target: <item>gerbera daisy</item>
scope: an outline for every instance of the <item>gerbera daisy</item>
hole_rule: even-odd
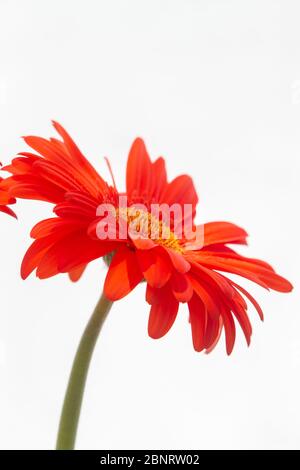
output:
[[[129,232],[124,240],[119,238],[100,240],[97,235],[97,227],[102,218],[95,215],[100,204],[112,204],[116,209],[116,218],[122,217],[118,211],[118,190],[106,183],[82,154],[71,138],[59,124],[54,122],[54,126],[62,138],[46,140],[40,137],[28,136],[23,139],[36,153],[23,152],[3,169],[13,175],[0,183],[0,188],[6,195],[6,203],[17,198],[23,198],[47,201],[54,204],[55,217],[41,221],[31,230],[31,235],[35,240],[27,251],[22,264],[21,273],[24,280],[34,269],[38,278],[47,278],[56,274],[68,272],[72,280],[78,280],[88,263],[95,259],[113,253],[104,286],[104,291],[107,298],[113,301],[121,299],[143,280],[147,283],[146,298],[151,307],[148,329],[150,337],[159,338],[166,334],[175,320],[180,302],[188,304],[194,348],[198,351],[211,348],[225,328],[227,354],[231,353],[235,339],[235,319],[239,322],[249,345],[251,334],[251,326],[248,319],[245,298],[253,304],[263,319],[262,310],[249,293],[219,272],[238,274],[266,288],[288,293],[292,287],[288,281],[276,274],[270,265],[262,261],[242,256],[226,245],[246,244],[247,234],[245,230],[229,222],[213,222],[204,224],[204,238],[200,249],[193,249],[194,240],[178,239],[174,233],[170,224],[169,237],[150,238],[144,230],[141,238],[132,239]],[[127,202],[130,208],[143,204],[148,210],[139,216],[147,222],[147,228],[152,227],[154,222],[150,209],[153,204],[188,205],[192,207],[190,215],[194,220],[198,198],[191,178],[185,174],[168,183],[163,157],[151,162],[142,138],[137,138],[132,145],[127,162],[126,185]],[[122,218],[130,217],[129,209],[124,208]]]
[[[177,227],[188,223],[193,233],[197,230],[194,223],[198,198],[191,178],[183,174],[168,183],[164,158],[151,161],[142,138],[136,138],[130,150],[127,164],[126,181],[126,193],[119,193],[114,182],[110,185],[101,177],[83,155],[69,135],[58,123],[53,122],[62,140],[30,136],[23,139],[35,152],[23,152],[3,169],[12,175],[0,183],[0,189],[13,201],[16,197],[46,201],[54,204],[54,217],[39,222],[30,232],[34,241],[26,253],[22,263],[21,274],[24,279],[34,270],[39,278],[44,279],[60,273],[68,273],[73,282],[79,279],[88,263],[103,256],[109,266],[104,285],[104,302],[119,300],[130,292],[142,281],[146,281],[146,300],[151,305],[148,326],[149,335],[153,338],[160,338],[167,333],[175,321],[180,303],[187,303],[194,347],[198,351],[212,351],[224,329],[227,353],[231,354],[235,341],[235,321],[239,323],[249,345],[252,331],[247,312],[247,301],[253,304],[262,320],[262,310],[254,298],[243,288],[221,273],[230,273],[241,276],[266,288],[284,292],[291,292],[292,286],[287,280],[275,273],[274,269],[264,261],[239,255],[230,245],[246,244],[247,232],[230,222],[211,222],[203,225],[203,238],[199,241],[196,235],[177,237]],[[151,206],[155,205],[171,207],[177,204],[182,210],[179,215],[169,217],[168,222],[153,214]],[[109,224],[103,213],[99,214],[99,206],[114,208]],[[138,219],[139,236],[133,236],[129,226]],[[114,233],[113,237],[99,237],[99,230],[105,227],[105,231]],[[119,195],[126,196],[126,206],[119,207]],[[126,222],[126,231],[120,237],[120,226]],[[157,230],[153,238],[153,226]],[[191,209],[186,213],[186,206]]]

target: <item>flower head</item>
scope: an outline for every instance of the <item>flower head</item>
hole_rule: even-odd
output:
[[[30,232],[34,241],[26,253],[22,263],[21,274],[24,279],[34,270],[39,278],[44,279],[60,273],[68,273],[73,282],[78,280],[89,262],[104,256],[109,265],[104,287],[105,294],[111,300],[117,300],[127,295],[142,281],[146,281],[146,300],[151,306],[148,327],[149,336],[159,338],[166,334],[175,321],[180,303],[187,303],[194,347],[198,351],[212,351],[224,329],[227,353],[231,353],[235,340],[235,322],[239,323],[249,345],[252,331],[247,312],[247,301],[253,304],[262,320],[263,316],[261,308],[249,292],[221,273],[230,273],[244,277],[266,288],[288,293],[293,288],[289,282],[277,274],[271,266],[263,261],[239,255],[230,245],[246,244],[247,233],[241,228],[229,222],[211,222],[197,228],[194,221],[198,199],[191,177],[183,174],[168,183],[164,158],[151,161],[142,138],[135,139],[129,153],[126,176],[126,193],[118,192],[113,181],[112,185],[107,184],[82,154],[68,134],[58,123],[53,123],[62,140],[52,138],[48,140],[38,137],[24,137],[25,142],[33,149],[35,153],[23,152],[3,169],[12,174],[0,183],[0,191],[6,192],[10,199],[23,198],[46,201],[54,204],[54,217],[40,222]]]

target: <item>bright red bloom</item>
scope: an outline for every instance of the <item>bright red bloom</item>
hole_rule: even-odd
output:
[[[58,123],[53,124],[63,140],[52,139],[48,140],[38,137],[25,137],[25,141],[36,153],[23,152],[4,169],[13,175],[0,183],[0,191],[4,191],[12,198],[25,198],[47,201],[54,204],[55,217],[41,221],[31,230],[31,236],[35,239],[23,259],[21,273],[24,280],[34,269],[39,278],[47,278],[59,273],[68,273],[73,281],[78,280],[89,262],[109,254],[113,255],[106,277],[104,289],[106,296],[111,300],[118,300],[126,295],[143,280],[147,282],[146,299],[151,306],[148,328],[151,338],[159,338],[166,334],[175,320],[180,302],[188,304],[194,349],[209,351],[215,346],[224,328],[227,353],[231,353],[235,340],[235,320],[239,323],[249,345],[252,331],[247,312],[247,299],[253,304],[262,320],[263,316],[261,308],[247,291],[219,272],[238,274],[266,288],[284,292],[291,292],[292,286],[288,281],[275,273],[270,265],[262,261],[238,255],[228,244],[246,244],[247,233],[241,228],[229,222],[212,222],[204,225],[204,244],[200,249],[190,240],[177,238],[174,234],[174,221],[170,220],[169,238],[143,239],[133,239],[128,232],[126,239],[100,240],[97,235],[97,225],[101,217],[95,215],[100,203],[108,203],[117,208],[119,194],[114,186],[108,185],[85,158],[65,130]],[[193,207],[189,218],[194,219],[198,198],[191,178],[185,175],[179,176],[171,182],[167,181],[164,158],[151,162],[143,141],[139,138],[134,141],[128,157],[126,180],[126,193],[129,205],[142,203],[150,210],[142,215],[147,223],[151,221],[150,204],[189,204]],[[129,218],[129,213],[125,210],[125,218]],[[118,219],[124,216],[119,212]]]

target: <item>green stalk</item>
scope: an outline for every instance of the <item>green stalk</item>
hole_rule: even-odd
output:
[[[90,362],[97,339],[103,324],[112,306],[112,302],[107,299],[104,294],[102,294],[88,323],[83,334],[75,356],[65,396],[62,410],[57,438],[56,450],[70,450],[74,449],[77,430],[81,407],[84,390]]]

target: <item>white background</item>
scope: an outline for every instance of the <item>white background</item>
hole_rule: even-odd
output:
[[[246,228],[250,234],[249,247],[242,252],[268,261],[296,285],[293,294],[268,293],[247,282],[243,282],[262,304],[266,319],[262,325],[254,311],[249,309],[254,331],[251,347],[247,349],[243,336],[239,333],[233,355],[227,358],[223,342],[208,356],[193,351],[185,305],[180,311],[175,326],[165,338],[155,341],[147,337],[148,306],[144,300],[144,284],[114,306],[97,345],[88,380],[76,448],[85,449],[199,449],[300,448],[300,413],[299,208],[300,104],[300,7],[298,1],[154,0],[80,0],[0,0],[0,160],[4,163],[26,147],[18,137],[25,134],[53,135],[49,120],[55,118],[66,127],[102,175],[109,177],[102,156],[109,155],[120,188],[124,188],[126,158],[132,139],[138,135],[144,137],[153,158],[161,154],[166,157],[170,178],[184,172],[192,175],[200,197],[198,221],[230,220]],[[65,386],[79,338],[101,291],[105,270],[102,260],[92,263],[80,283],[73,285],[64,274],[43,282],[33,275],[25,282],[19,278],[20,261],[29,243],[29,230],[36,221],[49,216],[51,208],[42,203],[21,201],[17,206],[18,222],[1,213],[0,409],[0,445],[2,449],[36,449],[53,448]]]

